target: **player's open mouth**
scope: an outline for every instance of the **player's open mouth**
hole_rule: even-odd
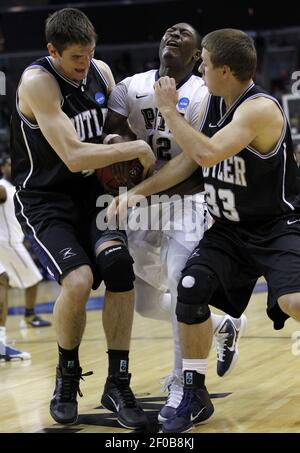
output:
[[[171,39],[166,42],[166,46],[170,47],[174,47],[178,48],[179,46],[178,42],[174,40]]]

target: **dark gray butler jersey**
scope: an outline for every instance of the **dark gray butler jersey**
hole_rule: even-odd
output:
[[[15,185],[30,189],[38,188],[43,189],[49,189],[59,187],[76,187],[89,173],[84,172],[72,173],[66,166],[44,137],[38,125],[30,122],[20,111],[18,105],[18,96],[17,94],[16,105],[12,115],[11,130],[12,177]],[[33,68],[39,68],[46,71],[54,77],[58,84],[61,92],[61,109],[71,120],[76,130],[79,140],[83,142],[99,142],[107,109],[107,93],[108,83],[95,62],[92,60],[87,77],[80,84],[60,74],[55,68],[50,57],[43,57],[30,65],[26,70]],[[57,134],[61,133],[57,129]]]
[[[225,112],[225,102],[221,97],[210,96],[203,121],[200,130],[206,135],[211,137],[218,131],[230,123],[236,110],[242,103],[261,96],[272,99],[279,107],[284,117],[284,125],[282,133],[276,146],[268,154],[263,155],[249,145],[240,152],[210,168],[203,168],[203,173],[208,206],[212,216],[223,221],[242,222],[264,222],[273,218],[300,212],[299,191],[297,181],[297,166],[294,156],[290,130],[285,116],[277,100],[272,97],[258,86],[253,84],[246,89],[229,109]]]

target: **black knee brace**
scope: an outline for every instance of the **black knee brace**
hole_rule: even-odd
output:
[[[189,324],[204,323],[210,316],[210,310],[208,305],[210,302],[211,297],[218,284],[216,276],[208,267],[199,265],[193,265],[190,267],[185,269],[178,285],[178,299],[176,309],[177,321]]]
[[[122,244],[118,244],[109,247],[101,251],[97,257],[97,264],[100,269],[101,275],[106,287],[106,289],[112,292],[124,292],[132,290],[134,287],[133,283],[135,278],[133,267],[134,260],[132,259],[126,246]]]

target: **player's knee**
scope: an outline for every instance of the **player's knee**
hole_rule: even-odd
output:
[[[97,262],[101,275],[106,286],[106,289],[112,292],[124,292],[132,290],[134,287],[134,281],[135,277],[133,267],[133,263],[134,261],[130,255],[127,247],[122,244],[118,244],[109,247],[101,251],[97,257]]]
[[[177,321],[189,324],[204,323],[210,316],[210,312],[209,305],[211,297],[216,287],[217,281],[215,273],[205,266],[201,266],[193,265],[184,271],[178,285],[178,299],[176,309]]]
[[[135,311],[140,315],[147,318],[155,319],[157,315],[158,308],[157,295],[157,289],[150,285],[146,282],[142,280],[138,277],[136,277],[134,285],[135,293]]]
[[[7,288],[8,288],[9,284],[9,278],[7,273],[5,272],[4,272],[0,274],[0,286]]]
[[[72,300],[85,301],[89,295],[92,287],[93,281],[93,275],[91,270],[89,266],[85,265],[71,271],[62,281],[62,286],[64,290],[68,292]]]

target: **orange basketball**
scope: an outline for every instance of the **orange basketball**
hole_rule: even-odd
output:
[[[121,184],[117,181],[113,175],[112,169],[112,165],[105,167],[96,170],[96,174],[98,179],[105,191],[114,195],[118,195],[118,190],[120,186],[126,187],[130,188],[135,185],[142,181],[143,173],[143,167],[138,158],[133,160],[119,163],[119,165],[124,165],[124,171],[126,176],[127,184]]]

